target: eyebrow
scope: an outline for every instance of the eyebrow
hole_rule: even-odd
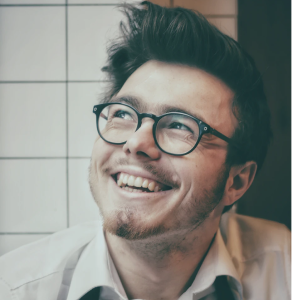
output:
[[[139,107],[141,102],[143,102],[142,99],[136,97],[130,96],[123,96],[121,97],[115,97],[111,98],[108,102],[110,103],[113,102],[120,102],[125,103],[131,105],[136,108],[138,108]]]
[[[145,102],[140,98],[131,96],[123,96],[121,97],[114,97],[110,99],[107,103],[118,102],[128,104],[135,108],[136,109],[140,112],[148,110],[146,108]]]
[[[135,108],[140,112],[148,110],[146,108],[147,106],[144,101],[140,98],[131,96],[123,96],[121,97],[114,97],[110,99],[107,103],[115,102],[119,102],[131,105]],[[166,104],[162,104],[164,105],[156,105],[156,107],[160,115],[167,113],[174,112],[178,112],[187,114],[192,116],[206,123],[203,116],[201,115],[179,107]]]
[[[168,105],[164,105],[160,106],[160,108],[163,113],[176,112],[184,113],[192,116],[204,122],[205,122],[204,117],[199,114],[192,112],[186,109],[183,109],[179,107]]]

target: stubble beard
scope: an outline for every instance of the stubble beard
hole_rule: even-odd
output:
[[[168,227],[163,224],[154,224],[150,225],[145,222],[143,218],[143,213],[134,208],[130,207],[123,208],[110,212],[104,210],[99,200],[100,197],[96,191],[94,183],[95,183],[92,162],[89,168],[89,182],[92,195],[99,208],[103,221],[103,227],[106,233],[107,232],[130,241],[138,240],[142,240],[162,235],[170,231],[174,231],[179,232],[185,230],[193,230],[201,226],[218,204],[222,198],[229,173],[230,168],[225,165],[223,166],[215,184],[213,188],[208,190],[204,190],[199,197],[196,195],[191,195],[193,201],[188,201],[187,205],[181,209],[180,214],[176,216],[172,222],[172,226]]]

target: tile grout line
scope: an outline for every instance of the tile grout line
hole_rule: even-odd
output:
[[[56,80],[38,81],[30,80],[32,81],[0,81],[0,84],[47,84],[64,83],[98,83],[109,82],[109,80]]]
[[[1,236],[6,235],[42,235],[42,234],[46,235],[47,234],[52,234],[56,232],[0,232],[0,235],[3,235]]]
[[[65,46],[66,56],[66,199],[67,225],[66,223],[68,229],[69,226],[69,171],[68,148],[68,138],[69,140],[68,133],[68,128],[69,124],[68,115],[68,0],[66,0],[65,13],[65,36],[66,48]]]
[[[39,159],[52,159],[50,160],[59,159],[67,159],[65,158],[72,159],[90,159],[90,156],[72,156],[68,157],[66,156],[63,156],[59,157],[0,157],[0,160],[22,160]]]
[[[0,8],[3,7],[59,7],[70,6],[74,7],[87,6],[116,6],[120,4],[120,3],[116,2],[118,3],[93,3],[81,4],[83,3],[75,4],[69,4],[68,5],[67,0],[65,4],[48,4],[50,3],[42,4],[0,4]]]

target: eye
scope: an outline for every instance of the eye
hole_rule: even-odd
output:
[[[117,111],[113,114],[113,118],[119,118],[127,120],[131,120],[133,119],[131,113],[127,112],[128,111],[119,110]]]
[[[181,130],[188,131],[192,133],[194,132],[187,126],[181,123],[177,122],[174,122],[170,124],[169,127],[171,129],[176,129]]]

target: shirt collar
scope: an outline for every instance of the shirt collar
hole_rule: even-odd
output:
[[[106,286],[114,288],[114,284],[113,279],[110,272],[110,267],[108,263],[108,251],[106,243],[103,232],[102,226],[100,226],[96,235],[92,241],[86,246],[80,257],[75,269],[70,286],[67,300],[75,300],[79,299],[86,293],[95,287],[100,286]]]
[[[124,291],[113,263],[110,257],[104,236],[102,226],[100,226],[97,234],[93,240],[86,246],[80,257],[74,272],[69,291],[67,300],[76,300],[81,298],[86,293],[95,287],[100,286],[107,286],[119,291],[124,297]],[[210,289],[214,282],[217,276],[225,275],[229,277],[229,283],[233,289],[237,291],[242,299],[242,288],[239,276],[232,262],[232,260],[226,248],[219,228],[214,240],[203,262],[193,283],[185,293],[185,296],[189,295],[200,294]],[[183,297],[179,299],[185,299]]]
[[[201,294],[210,289],[214,282],[217,276],[223,275],[228,276],[228,280],[230,287],[238,292],[242,299],[242,288],[238,272],[236,270],[232,262],[232,260],[227,250],[221,234],[220,229],[218,229],[214,240],[199,270],[193,283],[190,287],[186,292],[188,294]]]

